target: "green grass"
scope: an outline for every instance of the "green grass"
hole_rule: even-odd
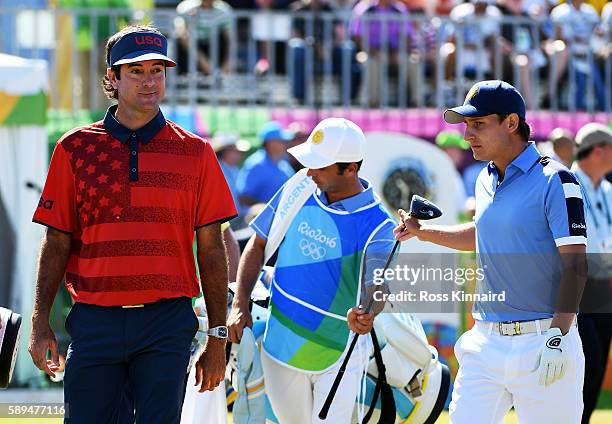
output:
[[[612,410],[612,390],[607,390],[609,391],[602,391],[600,394],[596,408],[599,409],[608,410]],[[612,420],[611,420],[607,422],[612,422]]]

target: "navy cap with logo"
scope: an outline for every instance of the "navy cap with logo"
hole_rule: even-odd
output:
[[[522,96],[516,88],[506,82],[499,80],[489,80],[476,83],[469,91],[466,97],[463,105],[451,109],[447,109],[444,113],[444,120],[452,124],[463,123],[465,117],[480,117],[495,114],[507,114],[514,113],[518,114],[519,118],[525,120],[526,110],[525,102]]]
[[[166,37],[155,32],[146,31],[139,31],[126,34],[113,45],[110,52],[110,61],[109,66],[112,66],[149,60],[163,60],[168,68],[176,66],[175,62],[167,56],[167,41]]]

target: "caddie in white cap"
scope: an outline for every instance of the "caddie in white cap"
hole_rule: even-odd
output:
[[[373,291],[373,266],[361,274],[364,263],[375,263],[382,258],[380,269],[393,246],[393,220],[373,191],[370,183],[357,175],[364,157],[366,139],[362,131],[355,123],[343,118],[328,118],[318,124],[304,143],[288,150],[306,169],[300,171],[277,192],[264,209],[250,224],[256,233],[248,243],[239,265],[238,286],[228,322],[230,341],[239,341],[244,327],[253,325],[247,302],[261,268],[274,253],[278,252],[266,330],[263,338],[262,361],[267,394],[279,423],[306,424],[320,422],[318,415],[344,357],[350,332],[365,334],[371,331],[375,312],[367,313],[357,307],[366,304]],[[367,366],[369,337],[362,337],[352,355],[326,421],[337,424],[350,423],[362,376]]]

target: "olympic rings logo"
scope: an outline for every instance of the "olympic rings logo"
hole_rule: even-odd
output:
[[[317,247],[317,245],[313,242],[308,241],[308,240],[304,238],[300,240],[299,244],[301,251],[304,256],[310,257],[314,260],[319,260],[325,257],[326,253],[326,249],[322,247]]]

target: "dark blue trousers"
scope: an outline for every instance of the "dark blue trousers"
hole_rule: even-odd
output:
[[[68,350],[64,382],[64,395],[68,413],[65,423],[117,423],[122,400],[127,385],[133,397],[136,421],[140,423],[179,423],[184,393],[184,384],[190,351],[190,343],[198,328],[198,322],[191,305],[191,299],[184,297],[162,301],[137,308],[103,307],[79,303],[74,305],[66,321],[66,328],[72,340]]]

